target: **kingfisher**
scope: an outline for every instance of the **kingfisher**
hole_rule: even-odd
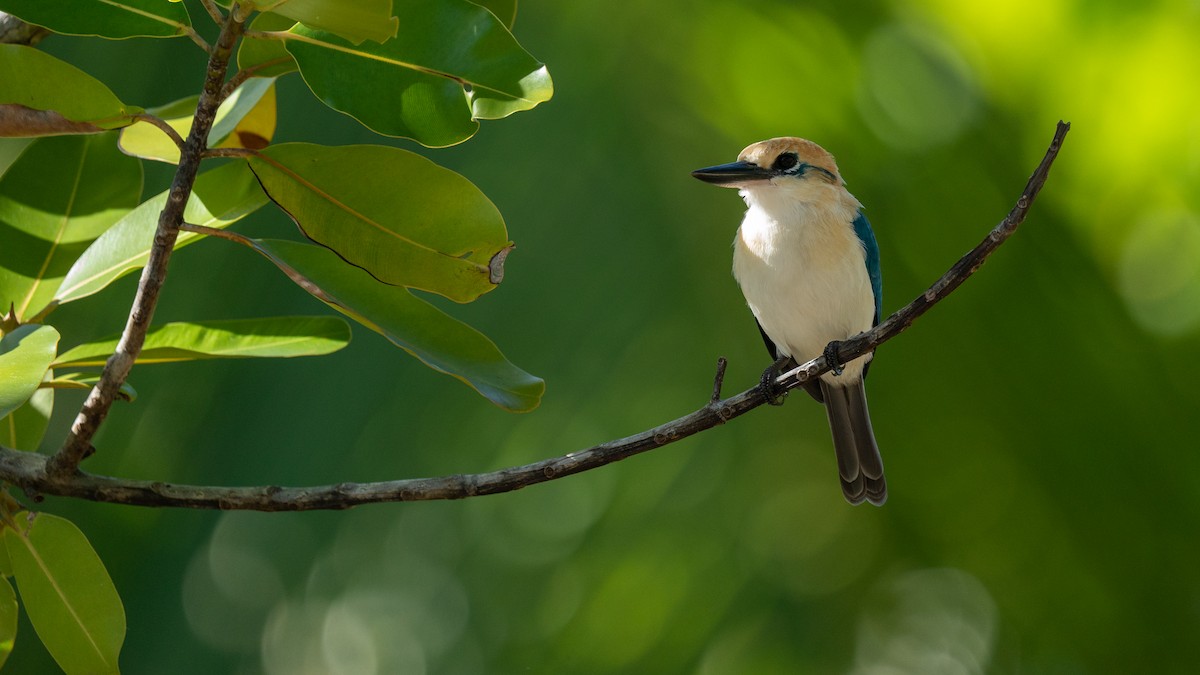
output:
[[[869,415],[864,384],[872,353],[843,364],[837,360],[837,343],[871,328],[880,321],[882,283],[878,245],[860,202],[848,191],[832,155],[811,140],[781,136],[745,147],[735,162],[695,170],[691,175],[713,185],[737,189],[748,207],[734,240],[733,271],[774,362],[763,374],[762,384],[774,400],[770,385],[787,364],[806,362],[824,354],[833,369],[803,387],[826,407],[843,493],[848,502],[882,505],[888,498],[883,466]]]

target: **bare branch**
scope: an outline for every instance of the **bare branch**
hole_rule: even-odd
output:
[[[204,86],[188,137],[181,149],[181,157],[163,210],[160,215],[148,261],[143,271],[127,324],[114,354],[109,359],[97,384],[88,395],[63,446],[48,462],[46,469],[50,475],[60,477],[72,475],[81,461],[93,451],[91,440],[103,421],[142,348],[166,275],[169,259],[177,237],[185,206],[188,202],[215,115],[232,50],[244,28],[245,17],[235,4],[224,24],[210,55]]]
[[[291,511],[346,508],[369,503],[454,499],[506,492],[596,468],[674,442],[726,422],[768,402],[761,385],[724,400],[718,400],[723,370],[719,363],[712,400],[694,412],[644,432],[551,459],[485,473],[364,483],[348,483],[302,488],[270,486],[236,487],[189,486],[56,471],[43,455],[0,448],[0,479],[21,487],[36,500],[47,494],[130,505],[211,509],[233,509],[267,511]],[[1012,211],[977,245],[924,293],[874,328],[840,343],[837,356],[845,362],[865,354],[904,331],[917,318],[959,286],[1021,224],[1046,179],[1070,125],[1060,122],[1050,147]],[[829,370],[822,355],[780,376],[777,382],[791,389]],[[188,224],[185,229],[239,241],[239,235]]]

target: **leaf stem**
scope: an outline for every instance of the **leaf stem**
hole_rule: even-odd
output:
[[[163,119],[148,113],[140,113],[133,116],[133,119],[149,123],[155,126],[164,132],[174,143],[182,151],[185,141],[175,129]]]
[[[213,0],[201,0],[201,3],[216,25],[220,26],[224,24],[225,18],[220,9]]]

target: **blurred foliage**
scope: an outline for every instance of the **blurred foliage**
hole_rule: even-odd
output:
[[[974,3],[947,0],[600,3],[523,1],[516,22],[523,43],[553,67],[558,90],[552,104],[482,130],[471,144],[439,151],[395,141],[469,177],[498,205],[517,244],[503,288],[458,311],[549,383],[542,407],[530,416],[508,415],[361,330],[353,348],[316,361],[175,364],[135,372],[141,399],[113,410],[88,470],[171,482],[304,484],[480,471],[540,459],[639,431],[704,403],[717,355],[730,357],[729,388],[752,386],[768,359],[728,268],[740,202],[690,179],[690,169],[732,159],[745,144],[775,135],[805,135],[835,153],[852,192],[867,205],[883,254],[886,313],[917,294],[1006,213],[1062,117],[1074,128],[1031,218],[975,279],[877,355],[870,382],[874,421],[893,492],[885,508],[848,507],[840,498],[823,410],[801,398],[621,464],[514,493],[459,502],[383,506],[319,514],[194,513],[46,502],[88,531],[125,601],[129,627],[123,658],[127,672],[213,673],[840,673],[1188,673],[1195,668],[1200,617],[1200,462],[1193,433],[1200,329],[1200,127],[1197,123],[1200,10],[1184,0]],[[314,301],[247,250],[196,245],[175,260],[157,320],[313,311]],[[194,94],[202,79],[190,43],[49,38],[42,46],[107,82],[120,99],[157,104]],[[371,141],[359,124],[314,103],[294,76],[278,81],[281,118],[276,140]],[[129,277],[90,301],[59,309],[60,330],[116,332],[135,286]],[[11,673],[48,673],[53,664],[32,639],[11,654]],[[254,218],[238,226],[256,237],[286,232],[289,222]],[[82,395],[62,391],[52,429],[63,429]],[[169,166],[147,167],[147,195],[166,188]]]

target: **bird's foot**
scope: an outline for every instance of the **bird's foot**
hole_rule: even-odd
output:
[[[790,356],[784,356],[775,361],[772,365],[765,369],[760,379],[760,387],[764,393],[768,404],[775,406],[783,405],[789,390],[778,385],[775,381],[789,363],[794,362]]]
[[[828,343],[823,351],[823,355],[834,376],[840,376],[844,369],[844,365],[839,359],[838,352],[841,342],[836,340]]]

